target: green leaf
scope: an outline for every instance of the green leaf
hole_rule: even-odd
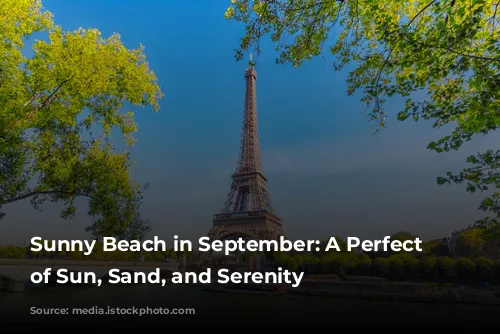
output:
[[[448,181],[446,178],[441,177],[437,177],[437,183],[438,185],[442,185],[449,182]]]
[[[486,198],[482,201],[482,205],[484,205],[486,207],[492,207],[494,205],[494,201],[490,198],[488,198],[490,197]]]

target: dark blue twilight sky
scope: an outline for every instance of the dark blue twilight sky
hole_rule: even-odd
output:
[[[346,97],[345,72],[334,72],[329,54],[309,62],[299,69],[275,64],[273,48],[265,42],[257,67],[258,77],[257,87],[261,145],[264,167],[273,201],[289,238],[323,238],[331,235],[377,237],[407,229],[426,238],[440,237],[471,224],[477,217],[478,197],[467,194],[461,186],[437,187],[435,180],[437,175],[459,170],[467,153],[490,147],[499,137],[491,136],[477,139],[458,153],[437,154],[426,150],[427,143],[441,134],[425,123],[399,123],[392,117],[387,130],[377,135],[371,135],[372,124],[365,119],[358,96]],[[168,1],[106,0],[44,0],[45,8],[54,13],[56,23],[68,30],[93,27],[99,29],[105,37],[114,32],[120,33],[125,44],[132,49],[144,43],[148,58],[165,94],[159,115],[145,110],[137,114],[139,130],[134,156],[137,161],[136,179],[152,184],[145,197],[143,214],[152,221],[155,234],[168,239],[175,233],[184,238],[199,238],[211,227],[211,215],[220,209],[228,191],[238,152],[243,107],[245,62],[235,62],[233,51],[243,30],[237,23],[223,19],[228,0],[174,0]],[[82,229],[86,225],[85,204],[73,221],[62,221],[56,206],[47,205],[42,213],[28,208],[28,203],[19,203],[5,208],[8,215],[0,223],[0,243],[22,243],[37,235],[49,238],[81,238],[86,236]],[[393,114],[397,111],[398,101],[391,101],[386,107]]]

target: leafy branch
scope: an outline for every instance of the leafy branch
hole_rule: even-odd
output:
[[[270,35],[278,55],[276,63],[290,63],[296,67],[322,52],[322,44],[334,36],[330,51],[335,56],[334,69],[339,70],[348,64],[356,66],[347,77],[347,93],[351,95],[358,91],[363,91],[362,103],[366,105],[369,119],[376,121],[380,130],[386,126],[386,113],[382,107],[387,99],[397,95],[407,99],[397,115],[398,120],[431,120],[435,128],[448,124],[454,127],[450,134],[430,143],[428,148],[439,153],[461,148],[464,142],[496,130],[500,125],[499,106],[500,96],[500,30],[498,26],[498,0],[454,0],[448,1],[426,0],[396,1],[355,0],[335,1],[303,0],[284,0],[262,1],[233,0],[226,12],[226,18],[245,23],[247,29],[236,52],[236,58],[240,59],[245,51],[256,48],[259,53],[258,41],[265,35]],[[495,205],[488,205],[497,198],[493,195],[479,206],[497,218],[499,208]],[[487,185],[496,189],[496,179],[492,176],[484,179],[475,186],[482,189]],[[426,99],[416,98],[416,92],[426,95]],[[463,170],[464,175],[470,175],[474,170]]]

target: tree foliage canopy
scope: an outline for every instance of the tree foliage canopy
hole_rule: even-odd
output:
[[[67,32],[53,23],[51,13],[43,9],[40,0],[2,0],[0,6],[0,73],[0,207],[16,201],[29,198],[36,207],[46,200],[65,203],[62,217],[71,217],[75,212],[75,198],[86,197],[89,201],[89,213],[94,219],[88,228],[95,236],[112,235],[124,238],[141,236],[149,229],[148,222],[141,220],[138,211],[143,189],[132,180],[130,170],[132,164],[128,149],[133,143],[132,135],[136,130],[132,112],[124,112],[125,106],[136,105],[158,110],[158,101],[162,96],[155,76],[148,66],[142,47],[130,50],[123,45],[118,34],[104,39],[98,30],[92,29]],[[125,150],[117,150],[111,141],[111,132],[123,135]],[[24,42],[33,38],[35,33],[41,33],[42,38],[29,44]]]
[[[329,49],[335,57],[334,67],[338,70],[351,63],[356,66],[347,77],[348,95],[361,90],[371,118],[384,128],[387,114],[383,108],[384,101],[393,96],[405,97],[406,101],[397,115],[398,120],[431,120],[435,128],[450,124],[453,128],[450,134],[428,145],[429,149],[439,152],[459,149],[463,143],[478,134],[485,134],[497,129],[500,124],[500,2],[496,0],[309,0],[232,0],[225,17],[242,22],[246,25],[246,32],[236,53],[236,58],[241,59],[244,51],[253,49],[260,53],[259,42],[262,36],[269,35],[278,53],[277,63],[290,63],[297,67],[307,60],[322,53],[331,36],[333,41]],[[468,183],[467,191],[488,190],[488,185],[500,189],[500,151],[489,151],[467,159],[473,166],[460,174],[438,179],[438,183]],[[500,216],[500,195],[496,193],[486,199],[479,208],[494,212],[492,216],[482,222],[498,223]],[[425,98],[421,98],[414,92],[422,92]]]

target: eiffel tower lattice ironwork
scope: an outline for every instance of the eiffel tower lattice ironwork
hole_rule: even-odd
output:
[[[236,171],[232,176],[232,184],[227,198],[220,213],[213,216],[213,226],[208,233],[209,240],[234,239],[275,240],[284,235],[283,228],[279,218],[275,213],[267,187],[267,179],[263,174],[259,143],[256,97],[256,86],[257,74],[252,64],[245,72],[246,87],[242,134],[239,156]],[[196,262],[201,261],[210,255],[209,253],[194,252],[193,258]]]

